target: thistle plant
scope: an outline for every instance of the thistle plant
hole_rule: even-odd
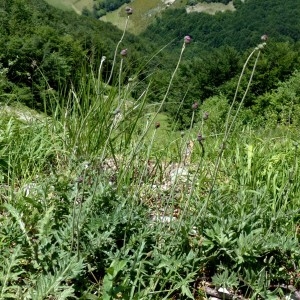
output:
[[[158,115],[161,111],[163,107],[164,106],[170,91],[174,78],[177,72],[182,59],[183,54],[187,44],[189,44],[191,41],[191,37],[189,36],[185,36],[184,38],[184,42],[183,42],[180,54],[178,59],[177,64],[172,74],[166,91],[158,107],[150,120],[149,119],[147,130],[144,132],[148,132],[148,130],[152,125],[155,121]],[[145,136],[143,135],[142,135],[140,140],[143,140]]]
[[[223,140],[222,140],[218,156],[216,160],[214,169],[212,177],[212,181],[211,185],[209,189],[208,195],[202,209],[199,212],[198,216],[200,216],[206,208],[212,195],[215,185],[220,166],[221,160],[232,129],[235,124],[236,119],[240,112],[248,92],[254,75],[258,60],[262,50],[266,45],[267,36],[263,35],[261,38],[263,42],[253,49],[253,50],[249,55],[244,64],[240,75],[232,102],[230,107],[228,111],[225,123],[225,128]],[[257,53],[255,60],[247,85],[240,102],[232,119],[232,112],[234,107],[236,103],[242,79],[244,75],[246,68],[248,65],[250,60],[255,53]]]
[[[3,254],[0,258],[0,298],[17,298],[40,299],[49,298],[66,299],[78,297],[89,299],[154,299],[184,298],[195,299],[202,291],[204,298],[208,285],[231,289],[230,298],[239,289],[247,296],[272,297],[268,290],[272,282],[293,282],[297,286],[300,256],[299,249],[299,183],[294,179],[299,177],[298,159],[298,144],[291,146],[290,131],[284,131],[272,139],[261,133],[254,133],[248,128],[243,128],[243,133],[235,139],[233,133],[251,84],[261,52],[268,37],[264,35],[261,44],[251,52],[243,66],[232,101],[226,116],[225,129],[217,155],[212,151],[220,141],[207,138],[206,124],[214,114],[203,109],[201,121],[197,122],[199,103],[194,99],[189,129],[182,135],[174,130],[166,131],[161,113],[170,93],[186,48],[193,40],[185,35],[178,59],[160,103],[153,109],[146,103],[152,87],[150,82],[138,96],[133,97],[132,86],[140,83],[138,74],[134,73],[135,80],[124,84],[124,67],[131,48],[120,49],[132,10],[126,7],[127,18],[122,36],[116,47],[108,80],[103,79],[105,56],[101,58],[100,65],[83,68],[79,87],[71,87],[67,98],[53,96],[53,114],[36,122],[28,123],[2,117],[0,121],[0,172],[0,250]],[[238,101],[241,84],[249,65],[254,57],[254,62],[246,88]],[[177,177],[180,171],[186,171],[186,181],[181,182]],[[112,80],[117,64],[119,68],[117,80]],[[173,169],[173,178],[165,171],[170,165]],[[149,174],[149,161],[154,163],[153,174]],[[195,150],[191,161],[191,139]],[[186,98],[187,91],[179,106],[180,110]],[[142,194],[146,186],[151,191],[147,194]],[[222,178],[217,186],[218,175]],[[221,165],[227,166],[221,172]]]

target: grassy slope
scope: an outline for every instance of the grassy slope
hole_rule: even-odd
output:
[[[187,13],[194,12],[203,12],[213,14],[218,11],[235,10],[232,1],[227,5],[220,3],[199,3],[194,6],[187,6],[187,0],[177,0],[171,4],[169,1],[154,0],[150,1],[136,0],[131,3],[131,7],[134,9],[134,14],[132,15],[130,24],[128,25],[128,29],[131,33],[138,34],[145,30],[147,26],[159,16],[162,11],[166,9],[179,8],[186,7]],[[115,11],[109,13],[101,18],[101,20],[112,23],[123,30],[126,16],[124,10],[127,5],[126,4],[121,7]]]
[[[61,9],[66,10],[73,10],[80,14],[83,8],[87,7],[90,11],[91,10],[93,6],[93,0],[46,0],[49,4]]]
[[[23,122],[18,109],[12,110],[18,118],[11,117],[12,108],[0,119],[2,192],[0,220],[0,262],[1,284],[0,299],[5,299],[5,292],[16,295],[23,293],[25,299],[40,295],[40,299],[58,298],[65,292],[75,299],[75,291],[83,299],[99,299],[118,298],[129,299],[131,294],[137,299],[186,299],[192,292],[196,299],[204,299],[206,286],[225,286],[229,289],[252,294],[252,299],[261,295],[266,299],[274,299],[266,291],[273,282],[297,282],[299,274],[299,182],[292,179],[300,177],[298,147],[293,141],[299,140],[298,128],[280,127],[258,131],[235,124],[224,154],[219,156],[224,129],[223,122],[214,135],[209,124],[218,111],[212,104],[209,119],[196,125],[180,137],[178,132],[167,132],[168,123],[164,115],[158,114],[153,123],[160,120],[161,126],[157,131],[152,125],[144,138],[140,138],[146,129],[147,116],[142,110],[140,123],[133,121],[137,110],[125,111],[123,120],[112,114],[116,106],[116,96],[111,88],[107,99],[100,94],[98,82],[93,88],[94,78],[89,79],[84,73],[82,87],[92,87],[78,92],[72,91],[72,108],[59,106],[60,100],[56,98],[58,117],[45,122]],[[192,164],[186,165],[176,163],[173,149],[177,146],[178,157],[184,161],[185,148],[190,139],[195,142]],[[206,151],[202,153],[197,138],[198,131],[207,137],[203,142]],[[121,87],[118,99],[128,99],[131,90]],[[219,172],[214,173],[218,156],[220,161]],[[173,176],[165,167],[169,160]],[[203,282],[198,279],[203,273]]]
[[[131,3],[131,7],[134,9],[134,13],[131,17],[131,21],[128,26],[128,29],[131,33],[138,34],[144,30],[156,17],[160,15],[161,11],[165,9],[175,8],[184,6],[186,3],[186,1],[177,1],[172,4],[168,7],[165,3],[160,0],[144,1],[140,0],[136,0]],[[126,16],[124,12],[126,5],[124,5],[115,11],[109,13],[101,18],[101,20],[111,23],[122,29],[124,28],[124,24],[125,22]]]

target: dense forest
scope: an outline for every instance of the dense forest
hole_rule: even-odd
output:
[[[163,108],[170,116],[174,116],[174,107],[185,99],[182,108],[175,120],[182,129],[188,124],[186,116],[191,112],[191,104],[195,101],[202,102],[213,96],[221,94],[229,99],[233,95],[238,75],[249,51],[259,43],[261,34],[269,35],[268,44],[257,67],[257,72],[245,104],[249,108],[254,107],[258,98],[278,87],[279,82],[287,80],[299,66],[300,36],[300,2],[289,0],[283,2],[278,0],[251,0],[241,4],[235,12],[218,13],[214,16],[196,12],[187,14],[184,9],[168,9],[140,36],[126,34],[121,46],[128,49],[124,81],[133,76],[140,80],[131,96],[137,98],[142,90],[151,82],[151,92],[148,96],[148,102],[159,102],[165,90],[180,50],[182,37],[188,34],[192,37],[192,41],[185,53],[167,102]],[[3,99],[17,100],[35,108],[40,107],[47,93],[65,90],[71,85],[76,86],[83,71],[96,70],[102,56],[106,56],[103,78],[109,78],[115,47],[122,33],[113,26],[91,18],[57,10],[40,0],[5,0],[0,3],[1,16],[0,41],[1,91]],[[168,44],[166,48],[145,64],[154,53]],[[262,111],[268,101],[260,101]],[[113,75],[109,84],[113,84]]]
[[[187,14],[185,9],[169,10],[165,10],[161,18],[157,18],[155,23],[146,30],[144,35],[155,41],[164,44],[166,38],[173,39],[180,39],[182,35],[188,33],[194,38],[195,48],[198,50],[202,48],[210,49],[226,45],[231,46],[240,51],[244,51],[255,45],[259,36],[266,32],[271,38],[277,41],[299,41],[300,37],[299,27],[300,7],[300,3],[295,1],[289,0],[283,2],[279,0],[268,1],[251,0],[244,3],[234,12],[220,12],[212,16],[208,14],[195,12]]]
[[[157,70],[158,76],[154,78],[154,84],[161,85],[163,81],[167,82],[169,78],[167,74],[168,65],[174,65],[180,45],[180,39],[187,33],[194,39],[186,52],[184,61],[180,67],[180,73],[169,97],[170,103],[180,103],[185,98],[178,121],[182,124],[187,124],[186,117],[190,114],[191,104],[196,99],[201,102],[214,95],[222,94],[229,98],[233,95],[238,75],[251,48],[255,47],[260,41],[260,37],[264,34],[269,35],[268,46],[264,51],[263,56],[258,65],[258,69],[248,97],[246,103],[247,108],[254,105],[256,97],[273,90],[279,82],[287,79],[299,67],[300,35],[300,25],[298,21],[300,16],[300,3],[290,0],[283,2],[279,0],[269,1],[251,0],[239,5],[235,12],[228,12],[211,15],[196,12],[187,14],[184,9],[166,10],[161,17],[144,32],[142,36],[162,46],[170,41],[169,55],[163,59],[164,63],[159,65]],[[165,106],[166,110],[173,113],[174,105]],[[160,95],[154,94],[153,101]],[[266,107],[261,107],[262,112]]]
[[[104,76],[108,76],[114,54],[115,47],[122,32],[111,25],[86,17],[81,17],[74,13],[64,12],[54,8],[43,1],[39,0],[21,1],[17,0],[5,0],[0,2],[1,23],[0,34],[0,58],[1,80],[0,91],[4,100],[18,100],[31,107],[37,108],[41,106],[46,93],[51,89],[52,93],[61,90],[67,90],[70,85],[77,85],[83,72],[88,72],[92,68],[97,68],[103,56],[107,57],[104,63]],[[140,63],[142,51],[146,48],[147,44],[143,43],[135,36],[127,34],[123,43],[132,44],[132,49],[127,63],[134,65]]]

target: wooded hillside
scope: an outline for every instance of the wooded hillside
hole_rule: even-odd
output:
[[[185,120],[191,109],[191,104],[195,101],[202,102],[212,96],[221,94],[228,98],[233,95],[238,74],[249,51],[259,43],[261,35],[268,34],[268,46],[264,51],[257,68],[257,72],[245,105],[250,108],[255,104],[256,98],[275,89],[279,82],[285,81],[299,67],[300,35],[300,3],[292,0],[281,1],[277,0],[249,0],[239,6],[235,12],[227,12],[210,15],[196,12],[187,14],[184,9],[167,9],[144,33],[137,37],[127,33],[121,47],[128,48],[126,81],[132,75],[140,81],[133,92],[133,97],[138,97],[139,93],[151,82],[152,91],[148,98],[148,102],[160,102],[179,54],[182,38],[187,34],[192,37],[192,42],[185,53],[167,102],[163,109],[172,116],[174,107],[185,99],[180,113],[175,121],[183,128],[188,124]],[[46,93],[67,90],[69,86],[78,84],[83,72],[96,71],[102,56],[106,56],[103,77],[109,78],[115,46],[123,33],[113,26],[91,18],[77,15],[71,12],[64,12],[47,5],[43,0],[3,0],[0,5],[1,13],[0,43],[1,91],[4,99],[17,100],[33,107],[40,107]],[[147,65],[143,63],[162,47],[166,48],[154,56]]]

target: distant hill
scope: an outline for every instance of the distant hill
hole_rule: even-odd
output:
[[[202,12],[211,14],[215,14],[217,12],[231,11],[235,9],[231,0],[228,6],[221,3],[198,3],[195,5],[188,5],[189,0],[154,0],[150,1],[138,0],[134,0],[130,5],[133,9],[134,13],[131,18],[131,22],[129,24],[128,29],[131,33],[138,34],[142,32],[150,25],[159,17],[162,17],[164,11],[171,11],[175,9],[185,9],[187,13],[192,12]],[[111,23],[122,29],[124,25],[126,17],[124,10],[127,4],[125,4],[116,10],[108,13],[105,16],[101,17],[101,20]]]
[[[118,42],[122,36],[126,18],[124,6],[106,16],[106,22],[84,15],[80,15],[72,11],[72,6],[80,2],[69,2],[70,6],[62,10],[49,5],[43,0],[1,0],[0,5],[1,18],[0,35],[0,92],[11,100],[17,99],[31,107],[41,107],[47,94],[59,91],[67,91],[72,87],[81,87],[81,79],[88,73],[96,71],[103,57],[106,57],[103,67],[102,79],[112,86],[119,80],[118,74],[121,58],[119,54],[121,49],[128,49],[128,55],[124,61],[123,78],[125,83],[129,77],[137,78],[137,82],[131,96],[136,99],[151,85],[151,93],[147,94],[147,101],[159,103],[170,81],[170,75],[176,66],[185,35],[191,35],[192,41],[185,50],[166,102],[163,109],[173,115],[183,99],[180,122],[184,127],[194,101],[204,101],[212,96],[221,94],[232,98],[241,68],[250,51],[261,42],[260,37],[264,34],[269,35],[268,46],[263,52],[245,104],[250,107],[255,103],[256,98],[276,88],[278,82],[287,80],[293,71],[300,68],[300,1],[288,0],[248,0],[243,3],[237,0],[226,6],[219,3],[200,4],[210,8],[219,8],[210,14],[199,12],[199,4],[195,3],[193,11],[187,11],[186,0],[170,2],[134,0],[131,4],[134,10],[129,20],[129,29],[120,45]],[[116,65],[113,64],[116,52]],[[120,46],[115,53],[116,44]],[[68,2],[58,2],[62,5]]]
[[[212,15],[196,12],[187,13],[185,9],[166,10],[162,13],[161,18],[157,18],[142,35],[150,40],[163,45],[168,41],[181,39],[184,35],[188,34],[193,37],[194,47],[205,49],[216,48],[225,45],[229,45],[239,50],[245,50],[256,45],[261,35],[267,33],[271,39],[278,41],[300,41],[300,1],[288,0],[283,1],[281,0],[249,0],[242,3],[240,0],[233,3],[238,7],[235,11],[229,11]]]
[[[235,10],[232,0],[226,5],[220,2],[209,3],[203,2],[191,2],[188,0],[153,0],[149,1],[141,0],[133,0],[130,4],[134,11],[134,13],[131,17],[131,21],[128,25],[128,31],[135,34],[138,34],[144,31],[148,26],[154,22],[157,17],[161,17],[162,13],[166,10],[179,9],[185,9],[187,13],[198,12],[202,12],[210,14],[214,14],[218,12],[232,11]],[[91,16],[97,17],[97,13],[99,15],[101,20],[107,22],[111,23],[121,29],[124,28],[125,21],[127,16],[124,12],[125,7],[129,5],[126,3],[114,10],[105,13],[101,13],[101,8],[97,11],[95,11],[94,0],[45,0],[50,4],[58,8],[66,10],[73,10],[79,14],[83,13],[83,9],[87,14],[89,10]],[[190,3],[196,3],[191,6]]]
[[[107,79],[110,75],[115,48],[122,34],[120,30],[111,24],[87,17],[78,15],[72,11],[65,11],[51,6],[42,0],[2,0],[0,4],[1,19],[0,34],[0,86],[0,92],[12,99],[16,99],[32,107],[40,107],[45,95],[45,90],[53,92],[60,90],[63,85],[66,90],[72,85],[80,84],[81,74],[92,66],[98,67],[103,56],[106,57],[103,69],[103,77]],[[134,48],[145,49],[148,44],[140,42],[139,38],[127,33],[124,39],[124,43],[132,45]],[[130,51],[130,58],[126,61],[139,61],[139,55],[137,51]]]

